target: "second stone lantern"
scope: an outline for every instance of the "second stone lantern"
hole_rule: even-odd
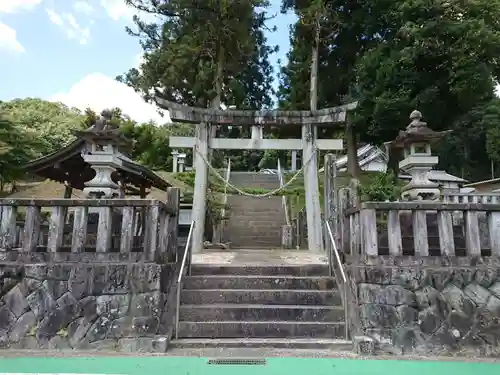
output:
[[[403,200],[437,200],[440,196],[440,189],[438,184],[429,180],[428,176],[433,166],[437,165],[439,160],[437,156],[432,156],[431,146],[437,142],[446,134],[451,131],[440,132],[436,132],[427,127],[427,123],[422,121],[422,115],[419,111],[415,110],[410,114],[410,122],[405,131],[401,131],[396,139],[388,144],[394,149],[403,149],[404,153],[404,158],[399,164],[399,168],[410,174],[411,180],[407,185],[403,187],[401,196]]]

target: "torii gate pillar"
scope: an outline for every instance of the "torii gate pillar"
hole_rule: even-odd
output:
[[[208,178],[208,167],[206,163],[208,159],[209,148],[220,149],[237,149],[244,150],[255,149],[298,150],[302,149],[303,153],[302,162],[304,166],[304,180],[306,195],[306,208],[309,251],[316,252],[324,251],[319,195],[317,159],[316,149],[335,150],[342,149],[342,140],[322,139],[316,139],[315,127],[319,124],[328,124],[345,121],[347,111],[356,108],[357,102],[337,107],[314,111],[250,111],[230,110],[226,111],[183,106],[155,97],[158,107],[169,110],[172,121],[196,124],[196,136],[194,140],[188,137],[170,137],[170,146],[177,148],[189,148],[194,146],[195,150],[194,156],[195,180],[192,215],[195,224],[192,236],[192,253],[202,252],[203,248],[206,208],[206,197]],[[211,129],[213,125],[252,126],[252,139],[210,139]],[[279,126],[302,125],[302,139],[263,139],[261,127],[265,125]]]
[[[319,199],[318,173],[316,147],[316,132],[313,125],[309,124],[302,124],[303,155],[302,159],[304,164],[304,183],[306,210],[308,241],[308,245],[309,251],[320,253],[324,251],[322,226],[321,219],[321,211]]]
[[[206,211],[206,199],[208,179],[208,167],[205,162],[208,158],[211,127],[208,123],[201,123],[196,125],[195,135],[194,162],[195,176],[193,200],[192,213],[192,217],[195,224],[193,229],[192,238],[192,253],[199,253],[203,251],[205,225]]]

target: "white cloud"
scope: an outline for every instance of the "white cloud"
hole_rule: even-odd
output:
[[[124,0],[100,0],[100,4],[102,8],[106,11],[109,17],[116,21],[122,20],[126,22],[131,22],[134,15],[140,15],[141,20],[148,22],[151,22],[156,19],[155,15],[145,12],[139,11],[135,8],[127,5]]]
[[[167,112],[163,118],[158,114],[156,106],[145,102],[132,88],[100,73],[94,73],[87,76],[77,83],[67,93],[59,93],[50,98],[51,101],[61,102],[71,107],[75,107],[84,110],[90,107],[95,111],[99,112],[106,108],[120,107],[122,111],[133,119],[139,122],[146,122],[152,120],[160,124],[171,122]]]
[[[10,51],[17,52],[21,53],[26,51],[22,44],[18,41],[17,36],[16,30],[12,29],[12,28],[5,24],[0,22],[0,49],[4,49]]]
[[[123,0],[101,0],[100,3],[101,5],[112,19],[117,20],[122,19],[131,20],[133,16],[137,12],[131,7],[126,5]]]
[[[81,44],[87,44],[90,37],[90,29],[87,27],[83,27],[78,23],[76,19],[73,15],[69,13],[65,13],[59,14],[55,10],[51,9],[47,9],[46,11],[48,15],[51,22],[60,27],[65,31],[68,38],[77,40]]]
[[[77,1],[73,3],[73,8],[75,11],[76,12],[81,13],[87,15],[91,15],[93,12],[93,7],[86,1]]]
[[[14,13],[20,10],[29,10],[40,4],[43,0],[0,0],[0,13]]]

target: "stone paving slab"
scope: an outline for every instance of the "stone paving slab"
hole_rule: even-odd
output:
[[[282,265],[286,266],[293,265],[318,264],[327,264],[327,256],[323,254],[315,254],[308,251],[295,251],[275,249],[266,250],[260,249],[243,249],[241,250],[219,251],[209,251],[199,254],[193,254],[192,260],[193,264],[236,265],[234,266],[249,265]]]

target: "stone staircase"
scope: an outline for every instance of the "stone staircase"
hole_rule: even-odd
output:
[[[229,206],[229,212],[230,218],[227,223],[224,232],[224,241],[230,241],[232,248],[251,248],[255,249],[272,248],[281,248],[281,234],[282,226],[285,225],[285,214],[282,205],[282,198],[278,196],[263,198],[258,198],[236,195],[229,195],[227,202]],[[240,188],[245,189],[251,188],[256,189],[266,189],[271,190],[279,188],[279,181],[277,175],[269,175],[252,172],[232,172],[230,178],[230,182],[234,185]]]
[[[313,264],[292,266],[288,265],[226,266],[216,265],[200,265],[194,264],[192,270],[192,275],[185,278],[181,295],[179,339],[171,342],[171,348],[251,348],[283,348],[308,349],[350,350],[353,344],[345,339],[345,322],[341,299],[333,278],[328,275],[328,266]]]

